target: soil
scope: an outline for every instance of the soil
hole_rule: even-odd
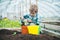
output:
[[[11,31],[13,30],[2,29],[1,31],[0,29],[0,40],[60,40],[60,38],[55,37],[44,34],[36,35],[27,34],[25,35],[21,34],[21,32],[13,31],[15,30]],[[16,32],[15,36],[14,34],[13,36],[14,32]]]

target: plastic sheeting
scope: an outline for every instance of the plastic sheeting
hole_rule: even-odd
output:
[[[40,16],[47,18],[46,17],[57,17],[55,16],[60,17],[60,0],[36,0],[38,1],[34,0],[0,0],[0,18],[2,15],[3,19],[4,17],[8,17],[10,19],[14,19],[15,18],[20,19],[18,18],[23,16],[23,14],[26,15],[24,14],[29,13],[29,9],[30,3],[32,4],[36,4],[36,1],[39,9],[38,14],[39,12]],[[50,16],[48,16],[48,15],[49,15]]]

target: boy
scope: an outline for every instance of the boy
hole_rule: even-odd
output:
[[[40,20],[41,20],[38,14],[38,9],[37,5],[33,4],[35,5],[31,5],[29,11],[31,12],[23,17],[23,18],[28,20],[26,21],[30,24],[31,23],[35,23],[33,24],[39,25],[40,24]]]
[[[38,8],[37,5],[34,4],[34,5],[32,5],[30,6],[30,9],[29,9],[30,13],[24,16],[23,16],[22,25],[26,25],[24,22],[24,21],[26,19],[26,21],[29,23],[27,25],[30,25],[31,23],[34,23],[35,25],[40,25],[41,19],[40,19],[41,17],[39,16],[39,14],[38,14]],[[39,27],[39,33],[43,32],[41,31],[41,27]],[[27,28],[24,26],[24,28]],[[23,28],[22,29],[24,30]],[[25,30],[26,30],[26,29]]]

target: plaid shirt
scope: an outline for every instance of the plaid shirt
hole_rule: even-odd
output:
[[[24,16],[25,19],[32,20],[32,23],[36,24],[40,24],[41,22],[41,17],[37,14],[33,17],[29,14],[28,14]]]

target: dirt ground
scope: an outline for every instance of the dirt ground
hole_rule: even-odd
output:
[[[3,29],[1,30],[0,31],[0,40],[60,40],[60,38],[50,36],[45,34],[35,35],[30,35],[28,34],[24,35],[19,32],[10,30]],[[16,32],[15,36],[14,34],[13,36],[14,32]]]

